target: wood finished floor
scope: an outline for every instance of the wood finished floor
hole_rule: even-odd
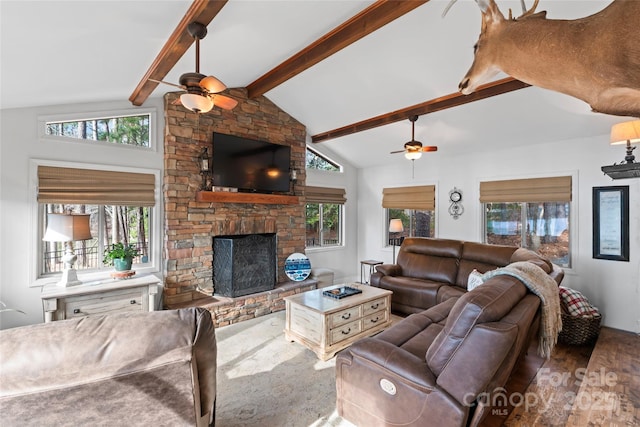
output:
[[[573,346],[558,344],[551,359],[547,361],[537,356],[535,346],[531,347],[525,359],[519,364],[505,388],[508,403],[495,407],[482,423],[481,427],[499,427],[570,426],[574,427],[593,426],[640,426],[640,337],[636,334],[603,327],[595,345]]]

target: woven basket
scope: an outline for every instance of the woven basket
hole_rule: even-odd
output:
[[[594,316],[590,318],[572,316],[562,312],[562,330],[558,336],[558,341],[565,344],[574,345],[581,345],[593,342],[597,339],[600,329],[601,315]]]

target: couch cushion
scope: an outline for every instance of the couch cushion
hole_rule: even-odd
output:
[[[455,284],[467,290],[467,283],[469,274],[475,269],[482,273],[501,267],[508,265],[511,261],[512,255],[518,248],[514,246],[497,245],[493,245],[474,242],[464,242],[462,254],[459,264],[458,272]]]
[[[424,310],[424,307],[431,307],[437,304],[437,298],[438,290],[444,283],[401,276],[400,277],[388,276],[384,276],[380,279],[379,286],[382,288],[387,289],[392,291],[392,303],[412,307],[423,307],[419,311]]]
[[[450,284],[454,284],[456,279],[458,268],[458,260],[462,253],[462,242],[456,240],[421,238],[407,238],[403,242],[398,255],[397,262],[402,268],[402,275],[407,276]]]
[[[435,338],[443,328],[447,317],[456,300],[451,299],[428,310],[410,315],[388,329],[376,335],[375,339],[386,341],[407,351],[418,357],[423,358],[425,349],[429,347]]]
[[[426,353],[426,360],[433,373],[438,377],[450,361],[465,338],[477,324],[498,321],[503,317],[526,295],[527,289],[516,277],[502,275],[493,277],[480,287],[463,295],[457,300],[448,317],[445,326]]]
[[[522,261],[527,261],[532,263],[543,269],[548,275],[553,269],[552,263],[535,252],[525,248],[518,248],[513,254],[511,258],[510,263]]]

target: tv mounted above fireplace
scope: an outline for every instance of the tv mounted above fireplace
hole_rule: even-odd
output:
[[[238,191],[263,193],[286,192],[290,191],[290,164],[291,150],[289,146],[277,144],[214,132],[213,137],[213,160],[212,165],[213,185],[217,187],[226,187],[237,188]]]

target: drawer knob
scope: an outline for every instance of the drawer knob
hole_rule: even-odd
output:
[[[351,330],[351,328],[347,328],[349,329],[346,331],[343,330],[341,331],[343,335],[347,335],[350,334]]]
[[[130,300],[130,304],[134,305],[135,303],[136,305],[136,300]]]
[[[379,317],[374,318],[376,319],[371,319],[371,323],[377,323],[379,321]]]
[[[372,310],[373,309],[377,309],[379,307],[379,303],[374,304],[376,305],[371,305]]]
[[[77,308],[73,310],[74,315],[75,314],[77,314],[81,313],[81,310]]]
[[[340,317],[342,317],[342,319],[346,320],[350,319],[351,315],[351,313],[347,313],[345,316],[344,314]]]

